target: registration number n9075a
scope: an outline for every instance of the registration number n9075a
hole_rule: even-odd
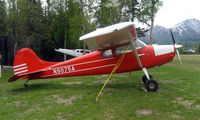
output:
[[[53,73],[56,74],[61,74],[70,72],[74,72],[75,70],[74,66],[72,65],[67,65],[69,66],[65,66],[54,68],[53,69]]]

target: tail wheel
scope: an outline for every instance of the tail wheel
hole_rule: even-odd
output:
[[[152,79],[148,80],[145,82],[145,87],[147,90],[148,91],[154,92],[158,90],[159,86],[158,82]]]
[[[144,85],[148,79],[145,74],[144,76],[143,74],[142,81]],[[150,73],[149,76],[151,80],[153,77]]]

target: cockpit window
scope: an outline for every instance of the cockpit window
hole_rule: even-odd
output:
[[[90,53],[90,51],[86,51],[86,53]]]
[[[102,56],[107,57],[111,57],[112,55],[112,50],[107,50],[103,52],[102,55]]]
[[[84,53],[84,50],[80,50],[80,53]]]
[[[116,55],[122,55],[120,54],[131,52],[132,50],[130,45],[125,45],[127,46],[123,46],[116,48],[115,53],[116,51]]]
[[[116,48],[115,53],[116,51],[116,55],[120,55],[124,53],[127,53],[132,52],[132,49],[130,45],[127,45],[123,46]],[[136,49],[139,49],[144,47],[147,45],[145,43],[138,39],[135,41]]]

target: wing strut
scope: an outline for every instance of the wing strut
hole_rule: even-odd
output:
[[[148,79],[149,80],[150,79],[147,69],[144,67],[143,66],[137,51],[135,43],[133,40],[130,40],[130,44],[135,56],[139,66],[143,71],[145,75]]]

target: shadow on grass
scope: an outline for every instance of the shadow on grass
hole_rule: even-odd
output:
[[[25,87],[13,89],[10,91],[14,93],[19,93],[35,91],[46,90],[54,90],[61,89],[78,90],[82,90],[80,91],[85,90],[83,91],[91,90],[95,90],[99,91],[103,85],[103,83],[97,83],[89,84],[85,83],[81,84],[70,84],[70,85],[59,83],[36,83],[32,84],[28,84],[30,85],[26,88]],[[141,84],[137,83],[134,83],[130,81],[129,82],[125,81],[127,82],[112,83],[108,83],[106,87],[107,88],[111,88],[117,90],[129,90],[131,89],[137,91],[141,91]]]

